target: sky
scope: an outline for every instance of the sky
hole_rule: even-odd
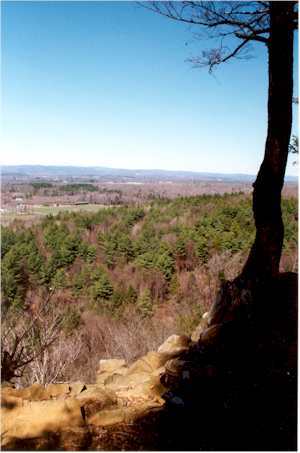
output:
[[[207,69],[194,69],[185,59],[198,54],[214,43],[196,40],[190,27],[150,12],[135,2],[89,2],[57,1],[43,2],[1,1],[2,59],[2,165],[38,164],[51,165],[103,166],[116,168],[186,170],[212,172],[256,174],[263,157],[267,123],[267,54],[264,44],[254,43],[251,60],[233,60],[221,66],[211,76]],[[298,170],[290,156],[287,168],[287,175],[296,175]],[[297,81],[298,48],[295,52],[295,96],[298,92]],[[294,133],[297,133],[297,112],[294,106]]]

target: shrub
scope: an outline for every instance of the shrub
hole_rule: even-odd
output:
[[[175,268],[175,263],[173,258],[166,252],[162,254],[159,254],[155,261],[155,267],[162,272],[164,276],[167,281],[170,281],[174,272]]]
[[[181,258],[186,258],[186,243],[184,239],[183,238],[179,238],[176,243],[175,246],[175,255]]]
[[[208,260],[209,256],[209,250],[208,243],[207,239],[204,238],[200,236],[196,241],[196,254],[202,264],[206,264]]]
[[[57,269],[51,281],[51,287],[53,287],[55,289],[61,289],[65,287],[66,287],[66,279],[65,272],[64,270],[60,268],[61,269]]]
[[[127,291],[126,298],[126,302],[130,304],[132,303],[136,303],[138,297],[137,292],[134,288],[130,285]]]
[[[76,329],[80,326],[81,322],[81,317],[79,312],[74,307],[70,306],[69,306],[63,314],[62,320],[61,323],[63,330],[67,333],[72,333],[72,331]]]
[[[139,313],[144,317],[150,316],[152,313],[152,302],[151,291],[147,287],[138,297],[136,306]]]

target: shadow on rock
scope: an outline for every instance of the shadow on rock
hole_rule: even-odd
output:
[[[297,450],[297,274],[286,273],[259,290],[249,303],[231,305],[228,316],[221,306],[221,315],[215,312],[215,323],[208,322],[208,314],[197,329],[192,341],[187,337],[172,336],[155,352],[151,352],[130,366],[123,361],[114,359],[100,362],[96,385],[85,385],[81,383],[55,385],[46,388],[34,387],[19,390],[13,389],[3,389],[7,403],[16,404],[14,408],[4,407],[4,449],[11,450],[128,450],[227,451]]]

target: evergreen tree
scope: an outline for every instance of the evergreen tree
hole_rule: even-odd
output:
[[[152,301],[151,292],[149,288],[144,289],[137,299],[137,305],[136,305],[138,310],[141,314],[142,316],[146,317],[152,314]]]
[[[91,290],[91,294],[94,300],[109,300],[113,294],[113,287],[107,275],[103,274],[102,274],[96,282],[92,285]]]

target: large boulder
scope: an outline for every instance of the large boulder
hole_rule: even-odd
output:
[[[173,357],[180,354],[188,349],[191,342],[191,341],[190,337],[183,335],[172,335],[158,348],[158,352],[161,353],[169,354],[169,358]]]
[[[98,373],[111,373],[115,372],[119,369],[125,366],[125,364],[126,364],[124,359],[101,359],[99,362]]]
[[[112,376],[117,375],[117,376],[121,375],[121,376],[126,374],[128,370],[126,366],[125,360],[121,359],[102,359],[99,363],[99,367],[98,367],[96,380],[97,384],[101,385],[105,384],[107,380],[111,379]]]
[[[165,371],[165,366],[168,360],[187,348],[189,342],[187,337],[171,336],[162,346],[159,352],[151,351],[127,367],[125,361],[121,359],[100,360],[95,384],[86,385],[81,382],[58,384],[52,384],[45,386],[36,384],[23,389],[17,389],[7,385],[2,388],[2,444],[3,448],[32,449],[84,449],[91,433],[104,429],[109,430],[116,425],[131,425],[151,411],[164,407],[165,401],[162,396],[166,391],[166,387],[161,384],[161,376]]]
[[[170,357],[170,354],[167,354],[163,352],[150,352],[146,354],[146,355],[139,359],[130,366],[126,374],[129,375],[139,373],[152,373],[156,370],[162,367]]]
[[[38,384],[34,384],[30,386],[22,389],[17,389],[13,387],[9,386],[2,387],[2,397],[7,397],[8,395],[13,396],[27,400],[33,401],[47,399],[47,394],[45,391],[45,387],[42,385]]]
[[[71,427],[82,427],[84,423],[80,408],[80,402],[73,398],[69,398],[64,400],[28,401],[22,400],[21,404],[15,400],[7,399],[4,396],[2,411],[2,445],[4,446],[15,439],[26,439],[37,438],[45,435],[45,433],[63,431]]]
[[[124,376],[115,374],[106,380],[105,384],[105,388],[108,389],[116,391],[125,389],[132,388],[141,383],[147,382],[150,378],[151,377],[149,373],[140,371],[142,372],[137,372],[129,374]]]
[[[60,384],[50,384],[46,386],[39,384],[34,384],[28,387],[21,389],[17,389],[12,386],[2,386],[2,396],[15,396],[22,399],[30,401],[41,401],[51,399],[65,398],[68,396],[75,396],[79,394],[86,389],[85,384],[80,382],[75,382],[71,384],[66,383]]]

